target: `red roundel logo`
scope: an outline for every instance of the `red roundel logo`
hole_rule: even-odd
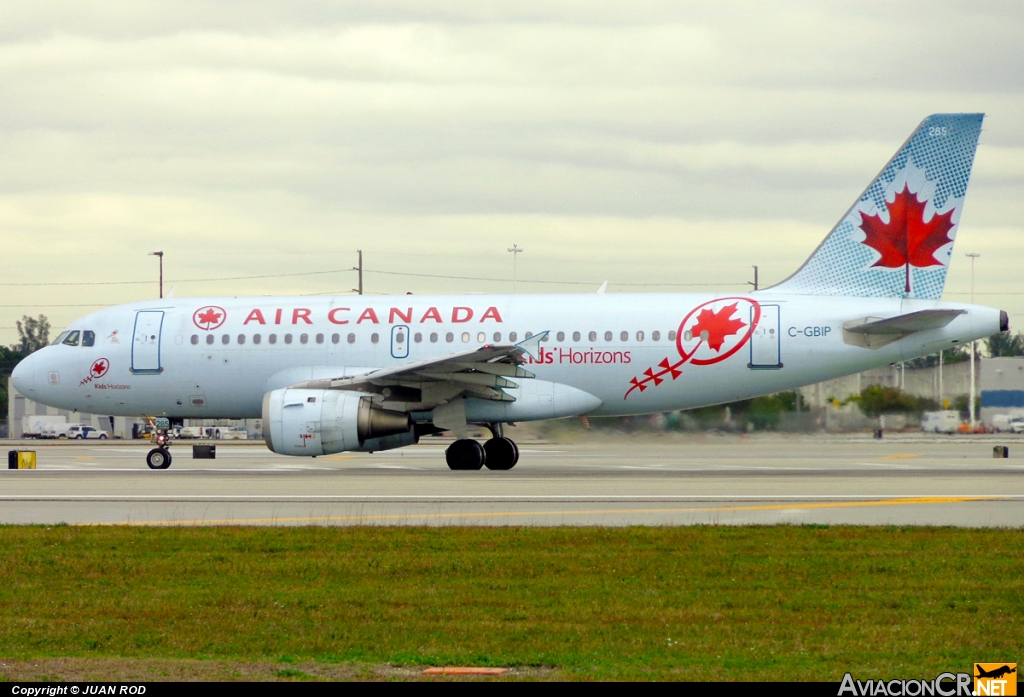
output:
[[[635,391],[642,392],[660,385],[668,380],[673,381],[682,376],[684,365],[703,366],[724,361],[742,348],[749,340],[760,319],[761,313],[759,304],[752,299],[738,296],[717,299],[703,303],[692,309],[683,319],[676,334],[676,347],[680,358],[667,357],[655,366],[648,367],[641,375],[633,377],[623,399]]]
[[[108,372],[110,365],[109,360],[105,358],[100,358],[93,363],[90,369],[90,377],[96,379],[103,377]]]
[[[736,353],[749,339],[760,318],[760,307],[756,301],[740,297],[730,297],[703,303],[689,312],[681,323],[677,332],[676,345],[681,357],[692,365],[708,365],[722,361]]]
[[[220,327],[226,321],[226,313],[223,308],[216,306],[205,306],[195,311],[193,315],[193,322],[199,328],[207,331],[211,331]]]

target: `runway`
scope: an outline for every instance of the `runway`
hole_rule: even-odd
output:
[[[443,452],[448,442],[431,437],[415,447],[375,454],[348,453],[308,460],[275,455],[260,444],[218,444],[217,460],[191,460],[191,443],[175,444],[173,466],[167,471],[151,471],[144,465],[146,443],[16,443],[7,447],[37,450],[38,470],[0,470],[0,523],[176,525],[524,525],[851,524],[1019,526],[1024,522],[1024,440],[1017,436],[893,436],[878,442],[867,437],[764,435],[747,437],[708,435],[610,439],[602,435],[576,443],[521,443],[521,462],[511,471],[452,472],[445,465]],[[992,445],[1010,445],[1010,459],[992,459]]]

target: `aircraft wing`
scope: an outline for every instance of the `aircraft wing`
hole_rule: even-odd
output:
[[[349,390],[374,394],[376,402],[384,408],[407,411],[432,408],[438,404],[462,396],[495,401],[513,402],[516,399],[503,390],[519,386],[509,378],[531,379],[536,375],[521,367],[528,357],[539,357],[539,343],[548,335],[545,331],[517,344],[494,344],[420,361],[370,371],[353,376],[305,381],[292,386],[297,388]]]
[[[867,317],[843,323],[844,341],[849,344],[875,349],[898,340],[910,334],[945,327],[966,311],[961,309],[929,309],[886,318]]]

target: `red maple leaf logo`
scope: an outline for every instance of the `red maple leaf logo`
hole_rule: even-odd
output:
[[[99,359],[91,366],[91,374],[95,377],[102,377],[107,371],[110,363],[105,359]]]
[[[724,307],[717,313],[710,309],[703,309],[699,314],[696,322],[690,330],[694,336],[698,336],[713,350],[720,351],[726,337],[734,335],[741,329],[747,325],[740,320],[732,318],[737,309],[737,302]]]
[[[941,214],[936,213],[929,222],[924,222],[924,211],[926,204],[910,193],[906,184],[903,190],[896,194],[894,201],[887,204],[890,219],[887,224],[877,215],[869,216],[861,212],[861,228],[865,234],[863,243],[882,255],[871,267],[895,268],[906,267],[906,292],[910,293],[910,267],[924,268],[945,265],[933,255],[941,247],[950,242],[948,234],[953,227],[952,216],[955,209]]]
[[[220,318],[221,315],[212,309],[209,309],[198,316],[198,322],[205,325],[216,324]]]

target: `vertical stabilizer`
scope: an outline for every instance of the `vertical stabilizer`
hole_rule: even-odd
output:
[[[936,114],[925,119],[799,270],[772,290],[804,294],[891,297],[941,298],[984,114]]]

